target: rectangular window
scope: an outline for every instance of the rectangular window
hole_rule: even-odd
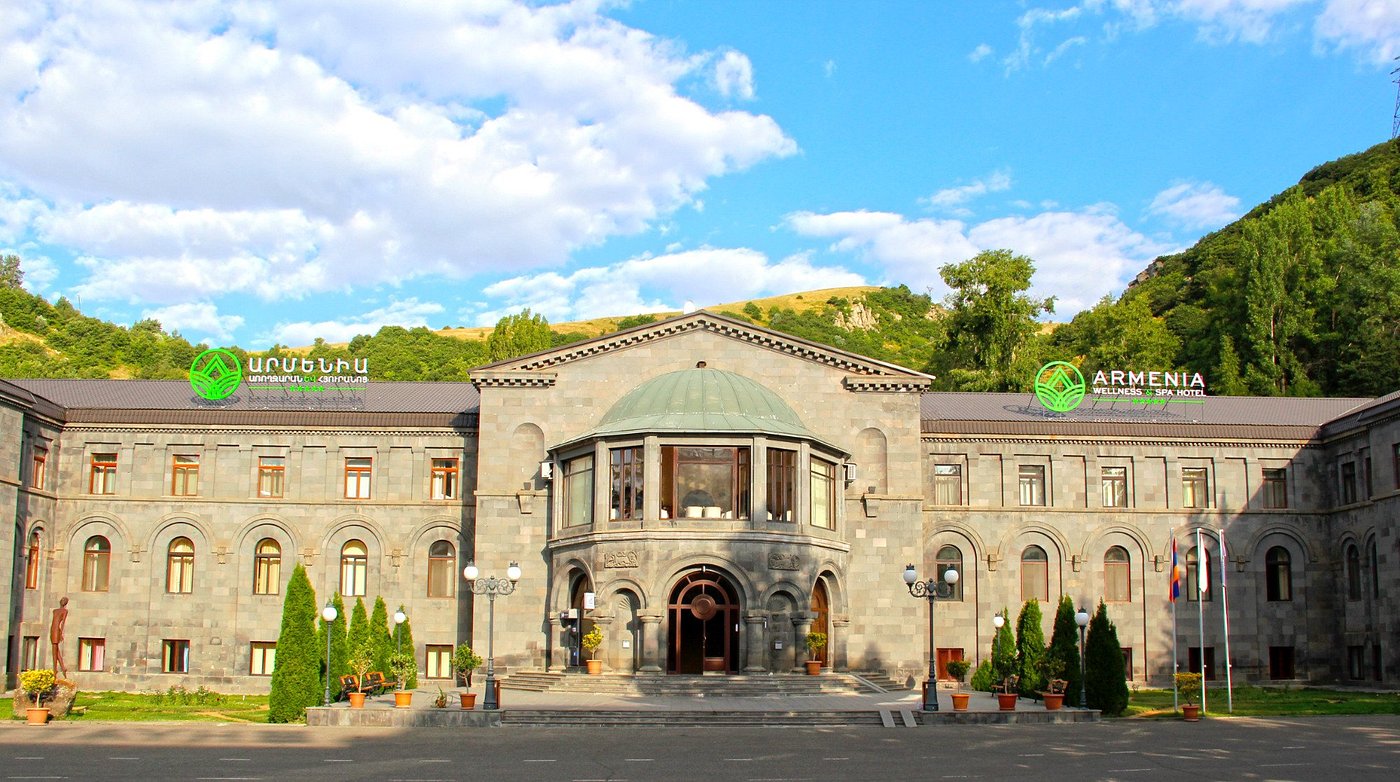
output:
[[[1349,679],[1354,680],[1360,680],[1365,678],[1366,658],[1365,647],[1361,645],[1353,645],[1347,647],[1347,674]]]
[[[38,660],[39,636],[24,636],[22,640],[20,664],[20,670],[35,670],[38,666]]]
[[[593,456],[583,456],[569,460],[564,463],[563,497],[564,519],[564,526],[579,526],[592,524],[593,498]]]
[[[752,479],[749,448],[708,446],[664,446],[662,450],[662,504],[678,518],[743,519],[749,516],[749,485]]]
[[[115,493],[117,462],[117,453],[93,453],[90,457],[90,493],[100,495],[111,495]]]
[[[1261,489],[1262,507],[1269,509],[1282,509],[1288,507],[1287,494],[1287,485],[1286,468],[1264,468],[1263,473],[1263,481]]]
[[[934,464],[934,505],[959,506],[963,505],[963,485],[961,464]]]
[[[256,676],[271,676],[275,667],[276,642],[255,642],[251,642],[250,663],[249,674]]]
[[[767,469],[768,473],[767,486],[769,520],[789,522],[794,520],[796,491],[797,451],[783,449],[768,449],[767,454]]]
[[[171,495],[176,496],[198,496],[199,468],[199,455],[181,455],[177,454],[172,457],[172,484]]]
[[[285,487],[285,456],[260,456],[258,463],[257,496],[265,498],[279,498],[284,497]]]
[[[188,673],[190,658],[190,642],[186,640],[175,640],[167,639],[162,641],[162,672],[169,673]]]
[[[1204,669],[1202,665],[1202,647],[1190,647],[1188,651],[1188,671],[1198,673],[1204,673],[1204,680],[1214,681],[1216,677],[1214,647],[1208,647],[1204,649]]]
[[[639,520],[643,518],[644,510],[644,456],[642,447],[630,447],[610,450],[611,474],[610,497],[610,518],[616,520]]]
[[[25,556],[25,589],[34,590],[38,588],[40,570],[41,566],[41,549],[39,532],[35,531],[30,535]]]
[[[1290,680],[1295,679],[1294,652],[1294,647],[1288,646],[1270,646],[1269,651],[1269,663],[1270,679],[1277,680]]]
[[[48,456],[48,449],[36,446],[33,450],[31,475],[30,478],[30,487],[37,489],[44,490],[46,483],[46,468]]]
[[[1357,502],[1357,472],[1355,462],[1347,462],[1340,465],[1340,498],[1342,506]]]
[[[1111,559],[1106,557],[1104,562],[1105,574],[1105,592],[1104,601],[1110,603],[1131,602],[1131,563],[1126,556],[1119,559]],[[1121,548],[1115,547],[1118,552]]]
[[[811,458],[811,522],[813,526],[829,529],[834,528],[835,514],[835,465],[816,458]]]
[[[1104,466],[1101,473],[1102,499],[1104,507],[1113,507],[1126,508],[1128,504],[1127,477],[1127,468],[1123,466]]]
[[[453,649],[452,645],[443,645],[427,644],[426,649],[425,670],[427,679],[451,679],[453,675],[451,664]]]
[[[99,672],[105,670],[105,638],[78,638],[78,670],[86,672]]]
[[[1183,508],[1209,508],[1209,490],[1207,469],[1203,467],[1182,467]]]
[[[459,460],[455,458],[432,458],[431,463],[431,478],[430,495],[432,500],[452,500],[458,498],[459,490]]]
[[[1045,477],[1045,467],[1041,465],[1020,465],[1018,469],[1019,497],[1021,506],[1046,506]]]
[[[345,457],[345,497],[351,499],[371,499],[372,457]]]

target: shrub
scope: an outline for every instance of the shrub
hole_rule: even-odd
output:
[[[369,630],[374,669],[383,672],[389,669],[391,656],[396,651],[388,625],[389,620],[386,603],[381,596],[377,596],[369,620]]]
[[[974,671],[969,684],[970,688],[976,691],[987,692],[992,692],[998,683],[995,679],[990,660],[982,660]]]
[[[304,719],[306,708],[317,704],[322,699],[319,655],[315,647],[317,635],[315,624],[317,612],[314,592],[302,564],[297,563],[289,582],[285,599],[270,692],[268,721],[273,723],[292,722]]]
[[[476,654],[469,645],[464,643],[458,645],[454,651],[452,661],[454,671],[465,679],[470,686],[471,673],[483,664],[483,658]]]
[[[999,685],[1006,679],[1017,674],[1016,646],[1010,622],[1005,621],[994,637],[992,651],[992,672],[995,678],[995,684]],[[1001,614],[1002,618],[1009,618],[1009,610],[1004,607]]]
[[[1085,685],[1087,704],[1090,708],[1100,709],[1105,715],[1114,716],[1121,714],[1127,708],[1129,693],[1125,677],[1124,662],[1115,626],[1108,619],[1105,604],[1101,601],[1089,625],[1085,654]]]
[[[390,655],[388,667],[394,678],[399,684],[399,689],[411,688],[408,683],[416,677],[418,668],[415,656],[411,653],[395,652]]]
[[[38,708],[43,698],[52,695],[56,684],[56,678],[53,670],[43,669],[23,671],[20,675],[20,688],[32,699],[34,707]]]
[[[416,650],[412,632],[411,619],[407,619],[396,628],[395,645],[397,649],[401,648],[408,654],[416,654]],[[407,681],[407,687],[414,689],[418,688],[417,668],[416,664]],[[403,610],[402,605],[399,610]]]
[[[1028,696],[1036,696],[1045,689],[1046,679],[1044,672],[1046,652],[1042,627],[1042,614],[1037,600],[1033,598],[1024,604],[1017,620],[1016,633],[1017,661],[1017,673],[1020,677],[1019,682],[1020,694]]]
[[[1074,618],[1076,612],[1071,598],[1067,595],[1063,595],[1060,600],[1055,617],[1052,636],[1047,654],[1048,665],[1062,665],[1060,677],[1067,681],[1067,691],[1076,701],[1080,690],[1080,661],[1078,641],[1078,627]]]
[[[826,646],[828,639],[826,633],[816,632],[809,632],[806,638],[805,642],[809,652],[809,659],[815,660],[820,650]]]
[[[1203,678],[1201,673],[1188,672],[1174,673],[1174,680],[1177,691],[1187,704],[1194,705],[1199,697]]]
[[[960,683],[963,683],[970,667],[970,662],[963,660],[951,660],[946,664],[946,668],[950,676]]]
[[[603,641],[603,635],[600,628],[595,625],[589,632],[582,637],[581,642],[582,646],[589,654],[589,659],[592,659],[595,652],[601,645]]]

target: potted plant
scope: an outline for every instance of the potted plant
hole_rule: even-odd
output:
[[[959,690],[951,694],[954,711],[967,711],[971,694],[961,691],[964,680],[971,666],[967,660],[954,659],[947,662],[946,667],[947,673],[957,681]]]
[[[356,689],[347,693],[350,707],[354,709],[364,708],[366,693],[361,689],[364,685],[366,677],[373,663],[371,654],[368,648],[361,647],[354,652],[348,660],[347,665],[355,675]]]
[[[999,710],[1004,711],[1014,711],[1019,697],[1019,675],[1005,677],[997,688],[997,694]]]
[[[807,675],[819,675],[822,667],[822,662],[818,657],[820,650],[826,646],[828,639],[826,633],[811,632],[806,635],[805,643],[809,652],[809,658],[805,663]]]
[[[1048,687],[1047,691],[1040,693],[1042,697],[1046,710],[1058,710],[1062,707],[1068,682],[1061,677],[1066,663],[1061,659],[1051,659],[1046,663],[1045,668],[1048,675]]]
[[[49,716],[49,709],[41,705],[43,698],[52,695],[56,684],[56,678],[53,670],[30,670],[20,673],[20,685],[25,694],[31,698],[33,705],[26,709],[27,724],[46,724]]]
[[[1183,720],[1188,721],[1200,721],[1200,706],[1194,702],[1202,684],[1202,673],[1174,673],[1174,679],[1177,690],[1186,702],[1182,704]]]
[[[433,702],[433,708],[440,709],[446,708],[448,699],[446,694],[440,686],[438,686],[438,693]]]
[[[594,659],[594,655],[603,642],[603,634],[598,626],[594,625],[592,629],[582,637],[581,642],[583,649],[588,653],[589,657],[586,663],[588,674],[593,675],[602,674],[602,665],[601,661]]]
[[[472,684],[472,672],[483,664],[483,659],[473,651],[469,645],[464,643],[458,645],[454,651],[452,661],[453,669],[464,683],[465,687],[470,688]],[[474,708],[476,694],[468,690],[460,693],[461,707],[466,710]]]
[[[397,682],[398,689],[394,693],[396,708],[405,708],[410,707],[413,693],[404,689],[406,682],[412,677],[416,675],[418,669],[415,657],[412,653],[394,652],[389,659],[389,667]]]

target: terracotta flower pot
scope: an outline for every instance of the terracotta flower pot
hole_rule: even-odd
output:
[[[822,668],[822,662],[819,660],[809,660],[804,662],[807,675],[820,675]]]
[[[1058,710],[1062,707],[1065,695],[1062,693],[1042,693],[1045,708],[1047,711]]]
[[[970,694],[963,692],[953,692],[951,696],[954,711],[967,711],[969,706]]]
[[[413,693],[412,691],[399,690],[394,692],[395,708],[409,708],[411,705]]]
[[[602,672],[602,661],[590,659],[586,661],[587,674],[591,675],[600,675]]]
[[[474,709],[476,694],[471,692],[464,692],[459,694],[461,702],[461,708],[464,710],[470,710]]]
[[[1182,704],[1183,719],[1186,721],[1199,721],[1200,717],[1200,707],[1196,704]]]
[[[1018,693],[997,693],[999,708],[1002,711],[1014,711],[1019,697]]]
[[[50,710],[46,707],[30,707],[26,709],[27,724],[34,725],[44,725],[48,722]]]
[[[363,709],[365,702],[366,694],[361,692],[352,692],[347,695],[351,709]]]

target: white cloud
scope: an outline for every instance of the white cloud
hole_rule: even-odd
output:
[[[1272,36],[1280,16],[1293,8],[1315,2],[1315,0],[1174,0],[1169,7],[1172,13],[1200,25],[1199,31],[1202,38],[1210,42],[1224,43],[1236,40],[1252,43],[1262,43]]]
[[[1240,199],[1227,194],[1217,186],[1208,182],[1194,183],[1188,182],[1174,185],[1158,193],[1147,208],[1150,214],[1167,218],[1183,228],[1194,230],[1213,230],[1237,218]]]
[[[21,266],[24,276],[23,287],[30,292],[42,296],[48,294],[59,275],[59,269],[57,264],[51,259],[41,254],[27,253],[13,249],[5,249],[5,253],[15,252],[21,256],[22,262]]]
[[[311,345],[318,336],[330,343],[344,343],[361,334],[374,334],[382,327],[391,325],[411,328],[428,325],[428,316],[438,314],[445,310],[441,305],[433,302],[420,302],[416,297],[392,302],[387,306],[346,319],[339,320],[282,322],[277,323],[269,333],[258,338],[265,344],[277,343],[292,346]]]
[[[1319,39],[1340,49],[1358,49],[1374,63],[1390,63],[1400,52],[1400,4],[1392,0],[1328,0],[1327,6],[1317,21],[1316,32]]]
[[[1002,192],[1010,189],[1012,182],[1010,174],[1005,171],[996,171],[984,178],[975,180],[968,184],[941,190],[925,198],[920,199],[920,203],[931,208],[940,209],[948,209],[958,207],[975,198],[994,192]]]
[[[218,313],[217,306],[208,301],[177,304],[161,308],[143,310],[142,319],[155,318],[167,332],[178,331],[193,343],[205,341],[212,345],[229,345],[234,343],[234,332],[244,324],[244,317],[233,315],[225,316]]]
[[[715,67],[715,78],[719,93],[726,97],[736,97],[746,100],[752,100],[755,96],[752,65],[748,57],[739,52],[730,50],[724,53]]]
[[[846,212],[827,214],[798,213],[789,217],[787,225],[801,235],[838,239],[829,249],[840,252],[853,252],[884,269],[886,283],[901,282],[916,290],[926,289],[937,298],[949,292],[938,273],[941,266],[966,260],[983,250],[1004,248],[1032,258],[1036,264],[1033,294],[1057,297],[1056,318],[1065,319],[1090,306],[1104,295],[1120,289],[1155,256],[1170,249],[1127,227],[1106,207],[1092,207],[1078,211],[1051,211],[1028,217],[1008,217],[991,220],[969,227],[958,221],[925,219],[911,220],[894,213]]]
[[[0,26],[0,234],[44,233],[67,253],[90,258],[84,293],[121,298],[151,284],[169,304],[239,291],[274,299],[400,280],[415,275],[465,276],[563,263],[574,250],[638,231],[694,200],[711,179],[797,149],[770,117],[739,111],[712,112],[679,93],[675,85],[713,60],[605,18],[594,0],[542,6],[498,0],[480,3],[215,2],[163,4],[57,2],[21,4]],[[741,98],[753,92],[747,59],[736,52],[723,56],[726,88]],[[34,203],[56,216],[40,222]]]
[[[483,291],[486,296],[506,302],[506,306],[474,315],[479,325],[489,325],[503,315],[527,307],[555,322],[639,313],[679,310],[685,301],[700,307],[797,291],[868,284],[860,275],[838,268],[814,266],[806,255],[795,255],[774,263],[763,253],[748,248],[704,248],[651,257],[633,258],[610,266],[581,269],[568,275],[553,273],[515,277],[492,284]]]
[[[1014,51],[1001,61],[1007,74],[1020,70],[1028,66],[1032,58],[1040,51],[1040,47],[1036,44],[1037,28],[1062,23],[1071,23],[1080,17],[1084,9],[1078,5],[1067,8],[1053,10],[1040,8],[1032,8],[1024,12],[1017,20],[1019,31],[1018,45]],[[1094,0],[1089,0],[1088,5],[1092,8],[1099,4]]]
[[[973,63],[977,63],[993,54],[993,50],[991,46],[985,43],[981,43],[968,54],[968,60]]]
[[[1048,66],[1061,57],[1072,47],[1085,45],[1088,39],[1083,36],[1076,36],[1062,42],[1044,58],[1042,65]]]

